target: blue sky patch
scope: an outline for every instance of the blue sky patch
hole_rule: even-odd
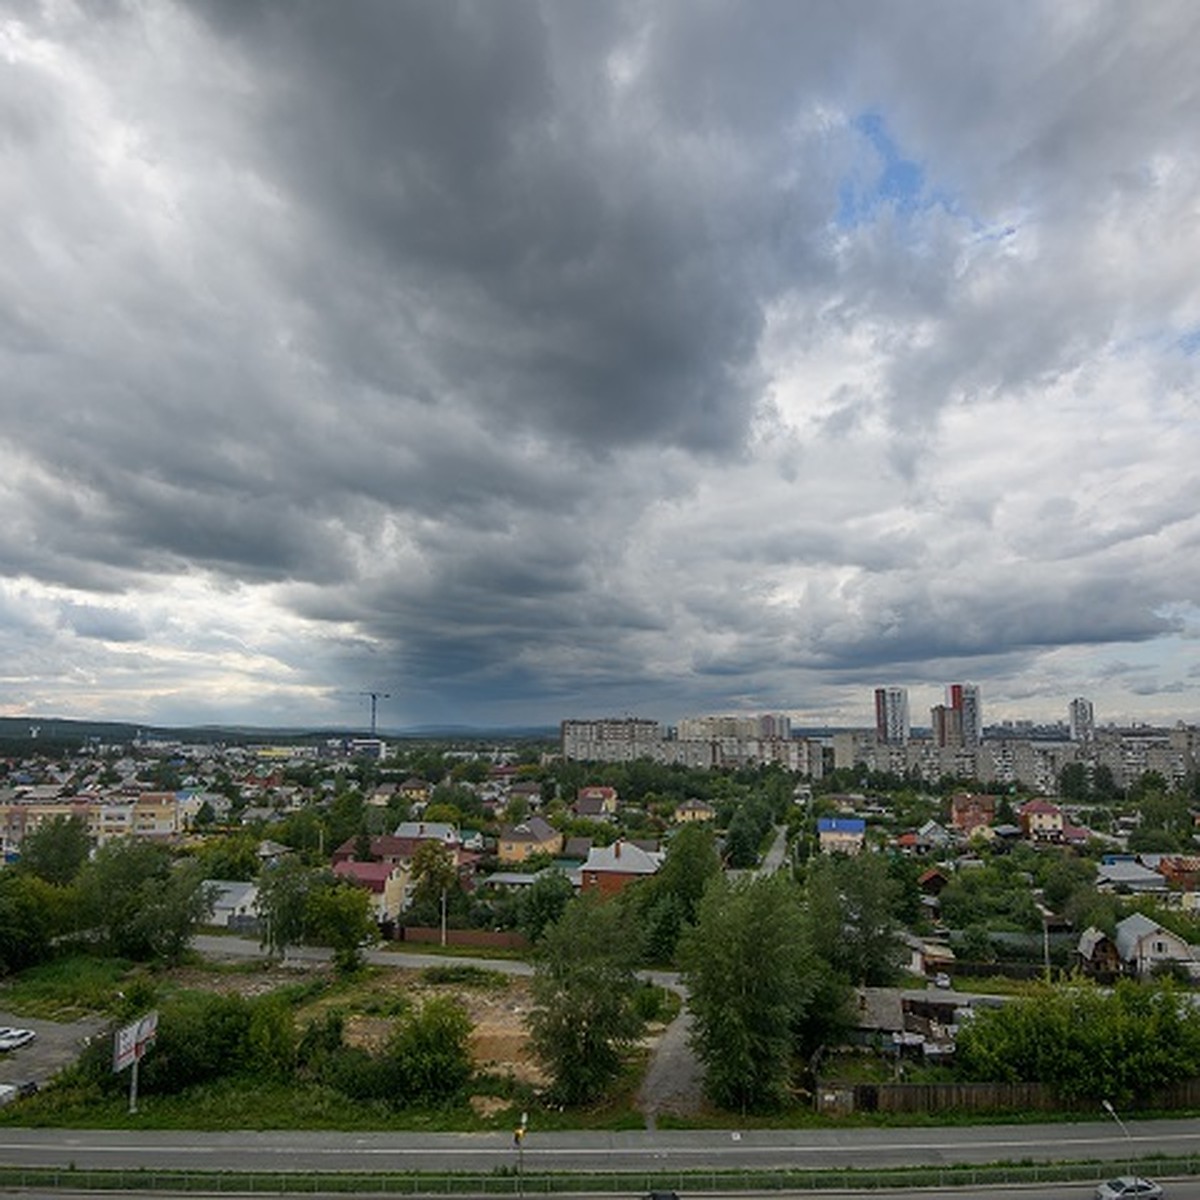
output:
[[[842,227],[853,227],[874,219],[879,209],[885,206],[898,215],[906,216],[939,205],[951,211],[953,206],[945,193],[927,190],[925,170],[921,163],[905,157],[888,130],[884,118],[879,113],[869,112],[861,115],[852,122],[852,128],[868,141],[882,163],[882,170],[872,179],[859,172],[843,180],[839,187],[837,221]]]

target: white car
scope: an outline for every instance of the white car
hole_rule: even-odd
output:
[[[1160,1200],[1163,1196],[1163,1188],[1157,1183],[1143,1178],[1126,1176],[1112,1179],[1098,1185],[1095,1194],[1095,1200]]]
[[[33,1030],[7,1027],[0,1027],[0,1051],[10,1051],[25,1045],[35,1040],[37,1035]]]

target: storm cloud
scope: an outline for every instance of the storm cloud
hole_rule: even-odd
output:
[[[1061,717],[1071,695],[1091,695],[1101,718],[1200,719],[1195,656],[1200,588],[1194,460],[1200,432],[1200,152],[1200,10],[1184,0],[1131,9],[1108,0],[967,4],[652,2],[206,0],[116,4],[28,0],[0,15],[0,500],[0,711],[177,722],[363,723],[363,689],[388,690],[383,724],[553,722],[568,716],[780,709],[812,722],[866,722],[872,685],[977,681],[989,716]]]

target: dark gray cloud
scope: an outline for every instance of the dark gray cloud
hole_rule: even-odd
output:
[[[626,709],[664,716],[749,705],[861,720],[872,675],[933,683],[940,673],[975,677],[1001,708],[1094,692],[1103,712],[1197,716],[1194,678],[1181,675],[1179,648],[1198,628],[1192,455],[1197,429],[1196,297],[1200,15],[1185,1],[1131,14],[1124,6],[777,3],[345,3],[202,0],[158,5],[11,4],[0,34],[0,195],[8,225],[0,269],[0,645],[13,665],[0,705],[176,719],[352,720],[361,687],[389,689],[396,720],[531,720]]]

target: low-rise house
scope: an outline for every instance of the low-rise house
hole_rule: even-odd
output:
[[[689,798],[678,805],[673,816],[674,821],[681,824],[706,822],[715,820],[716,812],[715,808],[705,801],[695,798]]]
[[[457,852],[462,843],[460,832],[455,825],[445,822],[412,820],[399,822],[392,836],[401,844],[407,844],[409,848],[408,859],[420,844],[430,841],[436,841],[452,852]]]
[[[1182,892],[1194,892],[1200,884],[1200,856],[1192,855],[1163,855],[1158,862],[1157,869],[1167,882],[1168,886]]]
[[[608,818],[616,815],[619,803],[618,790],[609,786],[590,785],[578,789],[574,808],[576,816],[592,818]]]
[[[864,818],[852,817],[823,817],[818,819],[817,826],[819,849],[824,854],[840,853],[850,855],[857,855],[864,849],[866,824]]]
[[[1022,833],[1028,840],[1056,842],[1063,840],[1064,818],[1062,811],[1058,806],[1043,798],[1034,798],[1023,804],[1018,811],[1018,818]]]
[[[370,838],[367,848],[369,860],[395,865],[408,866],[420,846],[426,842],[437,842],[446,848],[459,866],[463,865],[468,850],[458,830],[450,823],[413,821],[400,823],[393,834],[376,835]],[[348,839],[336,848],[331,857],[332,864],[356,860],[361,849],[359,836]],[[478,844],[468,848],[482,850],[482,836],[476,833],[472,840]]]
[[[432,793],[432,785],[426,780],[416,777],[411,777],[400,783],[398,789],[400,796],[409,803],[427,803]]]
[[[654,875],[660,868],[663,857],[661,852],[647,850],[632,842],[618,840],[610,846],[600,847],[593,846],[581,870],[580,892],[596,891],[605,896],[617,894],[632,882]]]
[[[1115,941],[1098,928],[1091,926],[1084,930],[1080,937],[1076,950],[1076,956],[1080,966],[1087,975],[1107,978],[1114,976],[1122,971],[1122,963]]]
[[[404,867],[387,863],[344,861],[335,864],[333,871],[338,878],[347,880],[368,890],[372,897],[372,915],[378,924],[395,920],[405,908],[409,876]]]
[[[524,802],[526,809],[529,813],[535,813],[539,811],[542,805],[542,789],[539,782],[528,780],[523,780],[510,784],[504,793],[506,806],[515,800]]]
[[[950,879],[946,872],[937,867],[930,867],[918,876],[917,885],[922,893],[932,896],[939,896],[944,889],[949,884]]]
[[[210,921],[213,925],[244,933],[257,932],[260,915],[258,904],[258,885],[251,881],[210,880],[205,884],[212,889],[213,905]]]
[[[565,839],[560,855],[562,859],[577,862],[581,864],[586,860],[592,848],[592,839],[585,836],[573,836]]]
[[[579,796],[572,807],[572,813],[576,818],[604,822],[610,822],[614,820],[615,810],[607,807],[603,798],[596,796]]]
[[[1166,878],[1160,873],[1135,860],[1117,859],[1112,861],[1106,860],[1098,867],[1095,883],[1098,889],[1104,891],[1118,891],[1134,893],[1165,893],[1168,889]]]
[[[509,864],[522,863],[534,854],[543,853],[554,856],[560,853],[563,845],[563,835],[540,816],[534,816],[516,825],[503,827],[498,841],[497,856],[500,862]]]
[[[386,807],[398,793],[397,784],[390,783],[381,783],[376,786],[368,797],[366,803],[373,807]]]
[[[1143,977],[1164,966],[1181,965],[1193,977],[1200,976],[1200,965],[1190,945],[1183,939],[1142,913],[1134,913],[1117,923],[1115,943],[1123,967],[1130,974]]]
[[[292,853],[292,848],[288,846],[269,839],[264,839],[259,844],[256,851],[257,857],[264,867],[273,865]]]
[[[950,819],[953,829],[964,838],[971,838],[981,829],[989,827],[995,819],[997,803],[997,799],[994,795],[962,792],[952,795],[950,802]]]

